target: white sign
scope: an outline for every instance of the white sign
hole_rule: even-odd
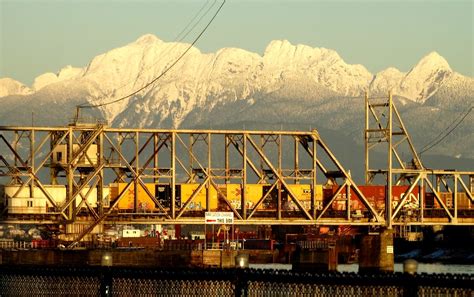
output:
[[[394,250],[394,247],[389,245],[389,246],[386,247],[386,250],[387,254],[393,254]]]
[[[232,212],[205,212],[205,223],[208,224],[233,224],[234,222],[234,213]]]

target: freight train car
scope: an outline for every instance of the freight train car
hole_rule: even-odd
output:
[[[420,193],[424,192],[424,207],[426,209],[441,209],[442,207],[436,198],[434,193],[429,191],[424,191],[419,186],[415,186],[405,201],[404,209],[420,209]],[[373,185],[375,186],[359,186],[359,188],[372,206],[379,211],[385,209],[386,193],[386,186]],[[410,186],[392,186],[392,207],[395,208],[404,196]],[[457,194],[456,200],[458,204],[457,207],[460,210],[467,210],[474,209],[474,207],[466,193],[461,192]],[[331,207],[334,211],[342,211],[346,210],[346,203],[347,199],[345,190],[342,190],[337,196]],[[351,209],[355,211],[367,211],[366,207],[360,200],[354,191],[351,188],[350,195]],[[449,192],[439,192],[438,195],[449,210],[454,208],[454,194]],[[324,205],[326,205],[337,191],[338,186],[323,189]]]
[[[245,189],[246,207],[248,209],[253,209],[262,197],[266,195],[271,188],[271,185],[261,184],[248,184]],[[310,210],[311,206],[312,192],[311,185],[307,184],[288,185],[289,190],[295,195],[298,200],[306,210]],[[226,198],[234,208],[241,209],[242,193],[242,186],[238,184],[229,184],[227,187],[227,194]],[[276,211],[278,200],[278,188],[274,187],[257,209],[257,211]],[[291,196],[285,188],[281,188],[281,195],[282,210],[287,211],[298,211],[299,209],[297,205],[291,197]],[[321,209],[323,200],[322,185],[316,185],[315,192],[315,204],[317,209]],[[221,206],[225,209],[225,204]]]
[[[461,192],[457,194],[456,200],[458,204],[457,206],[459,209],[467,210],[474,209],[474,206],[467,195],[463,192]],[[438,200],[436,198],[434,193],[429,192],[425,194],[425,201],[426,208],[431,209],[441,209],[442,207]],[[441,200],[449,210],[450,209],[454,208],[454,194],[449,192],[439,192],[439,196]]]
[[[8,209],[8,214],[44,214],[50,212],[54,212],[53,206],[47,198],[47,196],[40,188],[36,187],[31,188],[28,186],[21,187],[20,185],[8,185],[3,187],[3,203]],[[63,207],[66,203],[67,191],[67,187],[63,185],[44,185],[45,190],[53,200],[59,208]],[[97,189],[93,188],[86,200],[86,203],[93,208],[97,208]],[[109,207],[109,188],[104,188],[103,197],[103,207]],[[87,207],[84,202],[81,205],[82,199],[80,195],[76,195],[74,208],[81,206],[82,209],[86,209]],[[85,197],[90,188],[86,186],[81,193]]]
[[[170,184],[146,184],[146,190],[141,184],[137,188],[137,210],[145,212],[153,212],[160,211],[159,207],[150,196],[154,197],[165,209],[169,209],[171,205],[172,190]],[[198,188],[200,184],[179,184],[175,186],[175,206],[177,210],[186,204],[193,194]],[[132,184],[123,195],[118,202],[118,209],[125,212],[135,210],[135,185]],[[201,211],[207,209],[206,205],[208,190],[203,186],[200,191],[195,195],[191,202],[187,205],[187,209],[191,211]],[[120,194],[126,187],[127,183],[118,183],[110,185],[111,201],[115,201]],[[217,195],[215,188],[210,188],[209,191],[210,210],[218,210]],[[225,188],[220,191],[225,191]]]
[[[230,184],[218,185],[218,192],[214,187],[206,188],[204,185],[189,203],[187,203],[193,194],[198,188],[200,184],[177,184],[175,190],[175,206],[177,210],[187,204],[187,211],[195,212],[208,211],[230,211],[229,202],[235,210],[241,210],[243,187],[239,184]],[[136,190],[133,184],[124,193],[117,205],[119,212],[161,212],[154,200],[158,200],[165,209],[170,209],[172,192],[170,184],[151,184],[139,185]],[[7,207],[9,214],[43,214],[55,211],[46,196],[40,188],[24,186],[20,191],[20,185],[1,186],[0,193],[3,193],[0,204]],[[274,187],[270,193],[271,185],[265,184],[247,184],[245,188],[246,208],[251,211],[266,194],[266,197],[256,210],[260,213],[274,213],[277,209],[279,187]],[[338,186],[324,187],[317,184],[313,191],[311,184],[292,184],[287,186],[305,209],[310,211],[312,197],[314,192],[316,209],[320,210],[327,205],[337,190]],[[372,206],[378,211],[382,211],[385,207],[386,186],[359,186],[359,188]],[[108,208],[126,188],[127,183],[116,183],[104,188],[102,207]],[[45,189],[60,208],[66,204],[67,187],[62,185],[44,185]],[[282,211],[290,213],[300,210],[285,188],[280,188],[280,194]],[[403,207],[405,209],[419,209],[421,188],[417,185],[410,194]],[[345,189],[338,195],[329,208],[334,211],[345,211],[347,198]],[[456,198],[458,210],[470,210],[474,207],[466,193],[460,192]],[[431,192],[426,192],[423,199],[425,209],[442,209],[441,205]],[[351,210],[355,211],[366,212],[366,207],[351,188],[350,195]],[[393,186],[393,208],[397,205],[408,190],[409,186]],[[454,195],[450,193],[439,192],[439,196],[447,208],[454,208]],[[93,188],[86,201],[90,207],[97,208],[97,189]],[[82,198],[77,195],[74,208],[81,205],[81,209],[86,209],[86,205],[82,202]],[[84,197],[90,189],[87,187],[82,190]],[[135,205],[135,191],[138,199]],[[209,198],[209,207],[205,204]],[[221,197],[224,196],[228,203]]]
[[[155,210],[157,207],[154,202],[150,197],[147,192],[149,192],[154,198],[155,194],[155,184],[146,184],[146,190],[142,185],[138,185],[136,190],[137,198],[137,203],[136,208],[138,212],[147,212]],[[123,194],[119,201],[117,206],[119,210],[126,212],[127,211],[131,211],[135,209],[135,186],[133,183]],[[110,198],[111,202],[115,202],[117,198],[126,188],[128,184],[126,183],[114,183],[110,185]]]
[[[175,207],[178,209],[187,204],[187,211],[202,211],[206,210],[217,211],[230,210],[228,203],[235,209],[240,210],[242,206],[242,185],[238,184],[232,184],[218,185],[219,192],[213,187],[207,188],[202,186],[198,193],[196,193],[191,201],[187,203],[195,191],[199,188],[199,184],[177,184],[175,190]],[[158,211],[158,207],[150,197],[150,193],[166,209],[170,209],[172,193],[170,184],[147,184],[146,187],[149,193],[140,185],[137,191],[137,209],[144,211]],[[245,186],[246,209],[253,209],[260,199],[267,194],[272,185],[264,184],[249,184]],[[307,184],[289,185],[288,187],[301,203],[305,209],[309,210],[311,207],[311,201],[312,193],[311,186]],[[132,184],[119,201],[118,205],[119,211],[130,211],[134,209],[135,188]],[[276,211],[278,198],[278,188],[274,187],[272,191],[258,207],[257,211]],[[287,211],[295,211],[299,210],[296,204],[285,189],[281,189],[282,210]],[[112,184],[110,188],[111,197],[111,201],[115,201],[118,196],[125,188],[127,184],[121,183],[119,184]],[[323,195],[322,186],[318,184],[315,189],[316,208],[321,209],[322,207]],[[209,198],[209,207],[205,204]]]
[[[360,186],[358,187],[373,208],[379,211],[385,209],[386,193],[386,186],[373,185],[375,186]],[[411,192],[403,207],[406,208],[415,209],[419,208],[420,194],[420,187],[416,186]],[[396,207],[409,188],[409,186],[392,186],[392,207]],[[356,211],[366,211],[367,209],[364,204],[360,200],[354,190],[351,187],[350,194],[350,209]],[[332,205],[332,209],[338,211],[346,210],[346,203],[347,199],[345,190],[342,190],[337,196]],[[328,188],[323,189],[324,205],[326,205],[338,190],[339,186],[335,186]]]

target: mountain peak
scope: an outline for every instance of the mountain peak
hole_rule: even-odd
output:
[[[143,35],[136,40],[135,43],[142,44],[147,44],[156,42],[160,40],[158,37],[153,34],[147,34]]]
[[[394,67],[389,67],[377,73],[376,75],[398,75],[403,74],[400,70]]]
[[[2,97],[12,95],[26,95],[31,93],[31,90],[20,82],[10,78],[0,78],[0,97]]]
[[[370,93],[378,95],[386,95],[388,91],[392,91],[397,88],[398,85],[405,75],[405,74],[396,68],[390,67],[386,69],[377,73],[372,81],[370,85]]]
[[[453,72],[448,63],[443,57],[436,52],[431,52],[420,60],[408,73],[400,83],[399,94],[406,97],[421,103],[425,102],[430,97],[438,90],[440,86],[452,76]]]
[[[292,44],[287,40],[272,40],[267,46],[264,52],[264,57],[266,57],[271,56],[276,54],[279,55],[284,52],[286,53],[294,51],[295,46]]]
[[[278,64],[292,63],[296,63],[300,62],[305,64],[310,62],[310,61],[314,62],[324,60],[331,61],[331,63],[342,61],[341,57],[340,57],[336,51],[324,48],[314,47],[302,44],[293,44],[287,40],[272,40],[268,45],[265,50],[263,57],[266,59],[276,59],[280,60]]]
[[[445,58],[438,54],[437,52],[433,51],[428,54],[421,59],[413,69],[421,69],[419,68],[430,70],[443,70],[452,72],[452,71],[448,63]]]

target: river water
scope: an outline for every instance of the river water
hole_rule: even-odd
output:
[[[474,274],[474,265],[458,265],[454,264],[426,263],[418,263],[418,273],[439,274],[447,274],[445,273],[454,274]],[[275,269],[290,270],[293,266],[290,264],[249,264],[250,268],[261,269]],[[358,264],[339,264],[337,268],[338,272],[358,272],[359,266]],[[403,263],[395,263],[394,268],[394,272],[403,272]]]
[[[451,264],[429,263],[418,263],[418,268],[417,273],[440,274],[445,273],[456,274],[474,274],[474,265],[461,265]],[[358,272],[359,264],[339,264],[337,270],[341,272]],[[394,263],[394,272],[403,272],[403,263]]]

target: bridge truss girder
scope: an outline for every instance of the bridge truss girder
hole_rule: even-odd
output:
[[[365,174],[366,184],[371,184],[378,175],[382,175],[386,183],[386,195],[385,210],[386,226],[390,228],[394,225],[472,225],[472,217],[459,218],[459,206],[462,195],[468,199],[474,205],[474,171],[433,170],[425,168],[413,145],[412,141],[393,100],[391,92],[387,97],[381,97],[371,98],[366,92],[365,101]],[[372,168],[371,155],[381,145],[386,150],[387,162],[383,168]],[[434,210],[425,208],[425,195],[428,192],[432,193],[434,200],[441,206],[441,210],[434,214]],[[404,184],[409,186],[403,195],[399,202],[395,202],[392,191],[393,187]],[[419,187],[419,199],[414,207],[406,208],[416,187]],[[449,195],[452,202],[449,206],[441,196],[441,185]],[[410,158],[404,160],[401,156],[407,156]]]
[[[87,226],[77,239],[81,239],[99,224],[106,222],[147,222],[151,224],[191,224],[204,222],[203,213],[197,218],[190,215],[189,206],[203,189],[207,189],[206,208],[211,204],[210,189],[214,190],[219,198],[234,215],[236,224],[311,224],[329,225],[340,224],[382,225],[385,221],[384,217],[379,215],[315,130],[307,132],[289,131],[170,130],[158,129],[122,129],[108,128],[102,125],[63,127],[0,127],[0,176],[3,184],[14,184],[19,186],[13,197],[18,197],[29,187],[29,197],[45,196],[51,206],[40,220],[68,224],[89,222]],[[247,184],[266,184],[271,189],[262,195],[253,207],[236,209],[219,187],[230,183],[240,184],[244,190]],[[346,213],[335,217],[330,212],[338,194],[352,190],[369,211],[364,220],[352,217],[350,199],[346,200]],[[164,206],[147,187],[149,183],[170,185],[171,191],[170,206]],[[198,187],[180,207],[176,203],[176,187],[178,183],[198,183]],[[278,189],[276,211],[263,217],[257,209],[273,189]],[[322,184],[339,185],[336,193],[327,201],[317,202],[315,187]],[[309,184],[311,189],[311,207],[306,207],[290,185]],[[109,182],[126,184],[114,200],[107,203],[102,195]],[[157,207],[157,211],[144,213],[139,206],[139,188]],[[130,212],[119,214],[119,202],[133,189],[133,206]],[[57,201],[46,185],[65,185],[66,193],[65,201]],[[291,218],[282,207],[281,190],[288,192],[288,198],[296,207]],[[249,199],[243,190],[241,197],[241,206],[246,206]],[[97,205],[92,206],[87,200],[96,195]]]

